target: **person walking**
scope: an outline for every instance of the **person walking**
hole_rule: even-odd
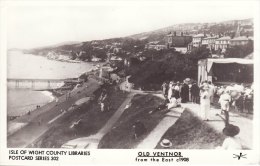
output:
[[[207,86],[203,86],[201,90],[201,94],[200,105],[201,109],[200,112],[200,116],[202,120],[207,120],[208,122],[209,118],[210,104],[210,98],[209,91],[208,93],[209,87]]]
[[[226,91],[222,93],[219,99],[219,102],[221,106],[221,111],[220,115],[223,111],[225,115],[225,126],[228,126],[229,124],[229,111],[230,107],[231,97],[228,90],[224,90]]]

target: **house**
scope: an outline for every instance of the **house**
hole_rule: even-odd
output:
[[[157,41],[152,41],[154,42],[150,42],[145,45],[145,48],[148,49],[153,49],[159,51],[160,50],[167,49],[167,47],[163,42]]]
[[[215,48],[215,43],[217,38],[218,40],[218,37],[216,36],[211,36],[209,37],[203,38],[202,41],[202,46],[204,46],[209,49],[211,50]]]
[[[240,37],[236,37],[230,40],[230,45],[233,46],[239,46],[248,44],[251,40],[252,41],[251,39],[245,36],[238,36]]]
[[[192,43],[193,47],[201,47],[202,43],[202,39],[207,37],[206,36],[205,34],[198,34],[192,37]]]
[[[112,45],[117,47],[123,45],[119,42],[113,42]]]
[[[183,35],[185,34],[182,31],[180,35],[176,35],[176,32],[172,33],[174,34],[171,33],[167,35],[167,40],[166,44],[168,48],[175,47],[173,48],[178,47],[183,47],[187,48],[188,44],[192,41],[192,36]]]
[[[93,62],[97,62],[101,61],[101,58],[96,58],[98,57],[93,56],[91,60]]]
[[[176,51],[182,53],[183,54],[187,53],[188,49],[187,47],[174,47]]]
[[[117,56],[113,56],[109,59],[112,61],[121,61],[124,60],[120,57]]]
[[[203,46],[208,47],[209,40],[207,36],[206,38],[203,38],[201,44]]]
[[[120,53],[122,50],[122,48],[115,47],[114,49],[113,47],[113,53]]]
[[[218,39],[215,40],[215,50],[219,50],[220,49],[225,51],[229,46],[230,44],[231,37],[227,36],[223,36],[225,37],[222,37]]]
[[[187,47],[187,50],[188,52],[192,50],[193,46],[192,42],[190,42]]]

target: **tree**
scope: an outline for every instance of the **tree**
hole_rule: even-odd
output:
[[[196,48],[193,48],[192,50],[188,55],[189,58],[195,61],[199,61],[197,60],[208,58],[210,54],[210,50],[204,47],[200,47]]]
[[[251,41],[249,41],[249,43],[245,45],[235,46],[233,46],[229,48],[228,47],[225,53],[225,57],[228,58],[244,58],[248,55],[252,53],[254,49],[253,42]]]

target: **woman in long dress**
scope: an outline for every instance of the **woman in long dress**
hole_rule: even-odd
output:
[[[207,120],[208,122],[209,118],[210,102],[210,95],[208,91],[209,87],[208,89],[208,86],[204,86],[201,91],[201,97],[200,101],[201,101],[200,107],[201,105],[200,116],[202,120]]]
[[[169,84],[168,91],[168,97],[167,95],[169,101],[172,97],[173,84],[172,80]]]

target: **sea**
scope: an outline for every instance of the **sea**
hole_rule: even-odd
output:
[[[58,79],[73,78],[77,77],[82,74],[93,69],[95,67],[91,64],[86,62],[74,63],[64,62],[53,60],[48,59],[43,56],[34,55],[30,54],[25,54],[20,51],[9,51],[7,55],[7,78],[26,79]],[[47,86],[42,83],[35,83],[34,88],[31,87],[31,83],[20,83],[19,88],[15,86],[15,82],[11,82],[7,84],[7,112],[8,116],[19,116],[24,114],[35,109],[37,105],[41,106],[47,104],[55,99],[51,92],[45,91],[37,91],[34,89],[40,89]],[[56,83],[56,85],[51,85],[58,87],[62,85],[62,83]]]

